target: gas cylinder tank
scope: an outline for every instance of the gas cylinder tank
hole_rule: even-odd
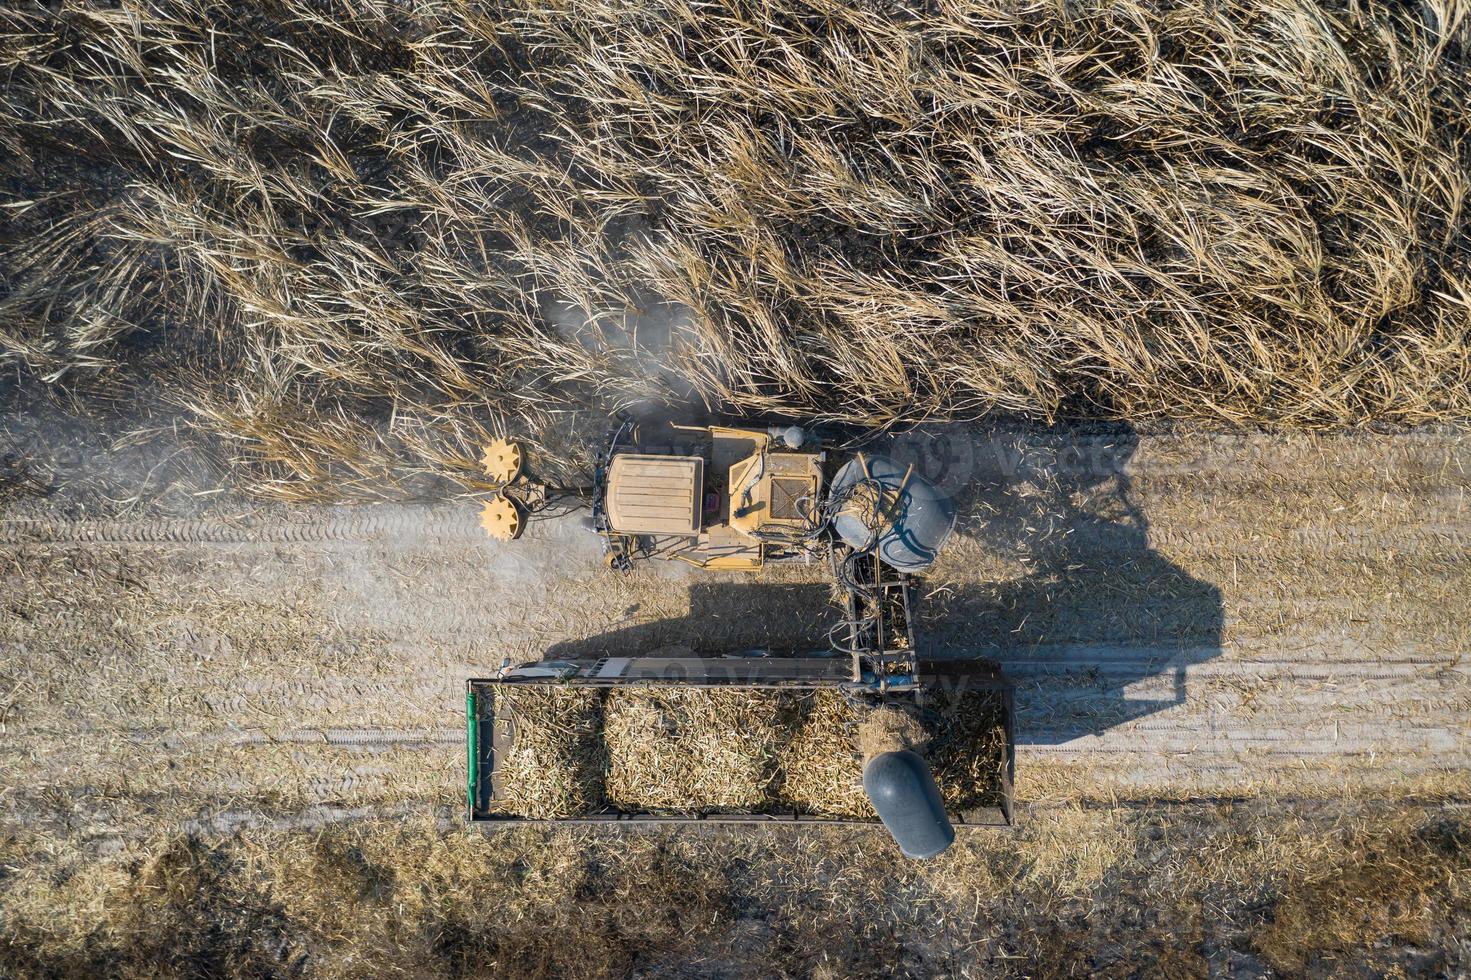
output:
[[[955,841],[955,831],[945,811],[940,794],[930,769],[922,757],[910,750],[889,751],[872,757],[865,764],[863,772],[864,790],[879,817],[906,857],[923,860],[939,855]]]
[[[832,526],[843,542],[858,550],[873,549],[886,564],[902,572],[916,572],[931,565],[953,530],[957,514],[952,501],[929,480],[889,457],[864,455],[849,461],[834,476],[829,497],[841,503]]]

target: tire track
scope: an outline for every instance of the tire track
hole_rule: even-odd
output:
[[[1025,485],[1014,499],[980,499],[924,607],[952,624],[932,624],[947,650],[997,659],[1016,682],[1018,764],[1039,778],[1062,766],[1099,772],[1099,792],[1123,783],[1164,791],[1181,781],[1220,789],[1309,770],[1377,780],[1471,768],[1471,611],[1451,600],[1471,574],[1471,508],[1462,509],[1471,470],[1471,439],[1459,435],[1329,438],[1143,436],[1120,482],[1107,435],[1071,440],[1084,461],[1097,449],[1102,469],[1057,491]],[[534,524],[515,546],[489,544],[469,500],[435,505],[263,510],[244,518],[69,520],[42,512],[0,521],[0,582],[14,615],[0,626],[0,760],[38,792],[86,795],[92,782],[120,795],[105,806],[164,808],[166,792],[237,795],[241,815],[278,793],[331,802],[321,819],[370,819],[381,812],[425,812],[462,765],[463,678],[492,673],[502,657],[531,658],[559,643],[649,628],[661,638],[700,632],[691,575],[650,569],[625,578],[603,575],[575,518]],[[1022,466],[976,436],[967,478],[987,493],[1047,472],[1071,444],[1020,431],[1004,435],[1027,452]],[[706,614],[728,622],[753,616],[739,601],[740,580],[705,577]],[[105,744],[111,772],[79,765],[76,741]],[[1127,492],[1142,520],[1131,526],[1103,505]],[[824,582],[820,567],[775,580]],[[399,811],[379,806],[396,792],[415,797]]]
[[[172,544],[192,545],[249,544],[384,543],[428,539],[431,543],[484,545],[485,539],[471,505],[454,509],[440,508],[408,511],[400,507],[365,507],[349,517],[334,516],[309,522],[292,517],[238,524],[211,520],[84,521],[10,520],[0,522],[0,544],[76,544],[121,545]]]

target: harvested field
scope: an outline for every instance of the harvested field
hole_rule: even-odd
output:
[[[677,833],[517,830],[487,836],[418,819],[367,819],[307,829],[257,827],[224,834],[161,834],[129,839],[109,853],[56,846],[56,838],[21,832],[0,839],[7,886],[0,890],[0,973],[16,977],[303,976],[330,978],[492,975],[534,978],[655,976],[924,978],[936,976],[1137,977],[1456,976],[1471,938],[1471,826],[1463,803],[1344,800],[1327,803],[1266,798],[1213,803],[1163,803],[1140,809],[1065,806],[1030,808],[1014,834],[970,834],[934,863],[896,862],[881,830],[821,830],[794,836],[681,827]]]
[[[138,447],[38,438],[30,415],[3,420],[50,494],[20,492],[0,502],[0,771],[16,774],[0,797],[0,972],[24,977],[108,973],[345,976],[473,972],[491,961],[520,976],[663,974],[710,975],[1147,975],[1454,974],[1467,964],[1466,878],[1457,822],[1470,796],[1470,560],[1465,544],[1471,444],[1464,433],[1209,436],[1112,430],[940,429],[895,442],[958,496],[960,532],[926,584],[924,628],[941,653],[996,658],[1016,683],[1019,827],[1003,838],[971,833],[941,865],[897,866],[884,834],[463,834],[464,679],[550,650],[613,656],[698,640],[709,651],[800,643],[800,611],[828,601],[821,569],[789,568],[751,581],[657,566],[610,577],[575,518],[535,523],[513,548],[486,543],[470,506],[272,508],[168,493],[183,515],[129,505],[125,476],[152,472]]]

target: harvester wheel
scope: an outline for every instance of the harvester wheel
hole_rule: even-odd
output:
[[[491,538],[503,541],[510,541],[518,537],[525,525],[520,509],[515,502],[505,496],[497,495],[486,502],[482,509],[481,524]]]
[[[498,439],[485,448],[481,461],[485,472],[492,482],[502,484],[510,483],[520,475],[523,464],[523,454],[519,444],[503,439]]]

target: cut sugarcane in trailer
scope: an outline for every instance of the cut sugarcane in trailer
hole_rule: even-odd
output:
[[[537,819],[625,826],[696,821],[770,826],[862,823],[881,818],[909,857],[928,857],[953,841],[954,828],[997,828],[1011,825],[1014,768],[1011,687],[990,664],[977,660],[922,661],[916,683],[882,692],[849,682],[842,659],[818,657],[669,657],[651,656],[546,662],[507,670],[500,677],[470,680],[467,687],[469,820],[481,826],[511,826]]]

